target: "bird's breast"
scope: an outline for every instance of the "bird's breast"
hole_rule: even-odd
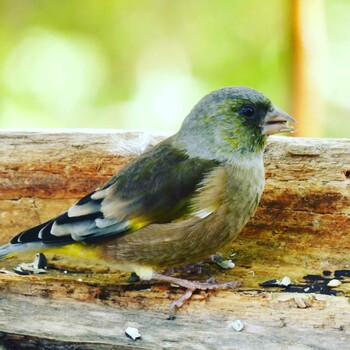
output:
[[[265,180],[265,176],[262,158],[243,167],[236,166],[234,167],[229,167],[226,169],[227,175],[227,180],[224,203],[227,207],[227,213],[226,217],[227,223],[230,227],[232,235],[237,235],[243,228],[254,214],[257,208],[264,188]]]

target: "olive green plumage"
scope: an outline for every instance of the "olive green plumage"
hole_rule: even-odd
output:
[[[77,242],[82,242],[81,247],[90,247],[96,250],[98,256],[125,270],[135,271],[144,278],[151,278],[152,271],[163,270],[168,267],[189,264],[213,254],[236,237],[256,210],[264,187],[263,151],[267,135],[292,129],[286,124],[293,119],[272,105],[268,98],[253,89],[242,87],[230,87],[215,91],[205,97],[197,104],[186,118],[179,132],[135,159],[99,189],[89,194],[60,216],[18,235],[8,244],[0,248],[0,257],[27,249],[43,250],[58,246],[69,246]]]

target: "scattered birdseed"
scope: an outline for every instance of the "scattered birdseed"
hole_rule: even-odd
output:
[[[289,277],[287,276],[285,276],[281,281],[277,279],[274,279],[263,282],[259,284],[260,286],[267,287],[277,287],[275,286],[282,287],[288,287],[291,283],[291,281]]]
[[[35,260],[31,263],[21,263],[17,266],[12,269],[18,274],[21,275],[42,274],[47,272],[46,267],[47,269],[47,260],[44,254],[40,253],[39,253],[35,255]]]
[[[281,286],[286,286],[286,287],[290,285],[291,283],[291,279],[287,276],[285,276],[280,283]]]
[[[278,286],[280,285],[280,281],[276,279],[270,279],[272,280],[268,280],[261,283],[259,285],[263,287],[273,287]]]
[[[35,256],[34,262],[33,263],[33,267],[36,269],[47,269],[47,260],[46,256],[42,253],[37,253]]]
[[[338,278],[345,277],[350,277],[350,270],[337,270],[334,272],[334,276]]]

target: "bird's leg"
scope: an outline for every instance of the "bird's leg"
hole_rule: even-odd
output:
[[[176,273],[180,273],[181,274],[185,273],[190,274],[196,274],[196,275],[204,273],[208,276],[208,281],[211,281],[212,279],[210,272],[205,268],[199,265],[203,262],[198,263],[184,266],[180,267],[169,268],[162,273],[165,275],[172,275]],[[134,272],[133,271],[127,281],[129,283],[139,282],[140,280],[139,276]]]
[[[170,304],[170,312],[169,319],[175,319],[175,314],[176,308],[180,308],[183,305],[184,301],[190,298],[195,290],[199,289],[200,290],[223,289],[230,289],[235,288],[241,286],[241,282],[234,281],[223,283],[210,283],[206,282],[202,283],[200,282],[187,280],[153,272],[152,276],[152,280],[155,280],[168,283],[173,284],[186,288],[186,292],[180,297]]]
[[[201,265],[205,263],[211,264],[215,264],[223,269],[229,269],[234,267],[234,264],[231,259],[228,259],[221,255],[217,254],[211,256],[194,264],[171,268],[167,269],[163,274],[167,275],[171,275],[175,273],[181,273],[200,274],[205,273],[208,277],[210,280],[211,276],[211,275],[209,271]]]
[[[162,273],[165,275],[172,275],[176,273],[199,274],[206,274],[208,278],[207,282],[215,283],[215,278],[212,277],[208,269],[200,265],[206,263],[211,264],[215,264],[223,269],[229,269],[234,267],[234,264],[231,259],[226,259],[224,256],[217,254],[211,256],[194,264],[187,265],[178,267],[169,268]],[[139,282],[140,280],[139,276],[133,271],[128,279],[129,283]]]
[[[163,272],[164,275],[171,275],[175,273],[181,273],[196,274],[200,274],[204,273],[210,278],[211,276],[209,272],[206,268],[202,267],[201,265],[204,261],[202,263],[202,261],[195,264],[187,265],[179,267],[170,268]]]

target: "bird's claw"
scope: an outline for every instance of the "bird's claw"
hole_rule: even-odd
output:
[[[203,283],[200,282],[187,280],[165,275],[154,273],[153,272],[152,279],[169,283],[180,286],[186,288],[186,292],[170,304],[170,310],[169,319],[172,320],[175,318],[175,314],[176,310],[182,306],[186,300],[190,299],[192,295],[195,290],[203,290],[226,289],[231,289],[236,288],[242,285],[242,282],[233,281],[222,283],[217,283],[212,280],[209,283],[208,281]]]

